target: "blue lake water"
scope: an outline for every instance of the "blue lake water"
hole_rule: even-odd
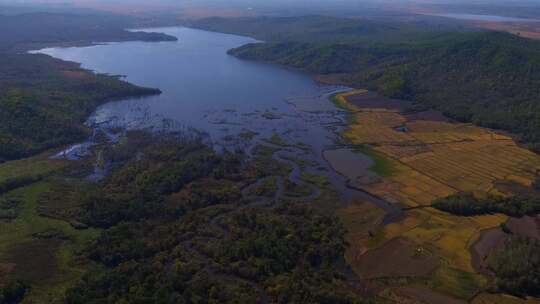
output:
[[[127,42],[102,44],[87,47],[49,48],[37,51],[60,59],[82,63],[82,67],[101,73],[124,76],[127,81],[142,86],[158,88],[164,93],[156,96],[107,103],[99,108],[88,120],[88,124],[97,128],[146,129],[199,130],[217,148],[249,151],[258,144],[269,144],[269,139],[277,135],[287,145],[283,152],[292,157],[313,161],[314,165],[302,170],[327,176],[346,201],[356,198],[366,201],[372,201],[387,210],[394,210],[383,201],[347,187],[347,177],[337,172],[324,157],[325,151],[340,149],[338,133],[346,126],[346,114],[334,106],[329,97],[334,93],[349,90],[348,88],[320,85],[307,75],[272,65],[240,60],[227,54],[229,49],[257,41],[251,38],[180,27],[147,29],[143,31],[160,32],[178,37],[178,42]],[[367,171],[371,160],[363,156],[362,161],[366,168],[366,176],[372,176]],[[331,156],[336,153],[325,153]]]
[[[227,54],[227,50],[256,41],[251,38],[178,27],[170,28],[148,29],[147,31],[161,32],[178,37],[179,41],[154,43],[142,42],[130,42],[112,43],[87,47],[51,48],[38,51],[57,58],[81,63],[83,67],[101,73],[124,75],[126,80],[137,85],[158,88],[164,92],[160,96],[109,103],[99,108],[91,119],[94,123],[113,120],[117,123],[132,128],[156,125],[164,119],[209,132],[215,140],[226,135],[225,129],[260,129],[261,125],[266,129],[290,123],[293,128],[296,120],[287,119],[288,116],[299,114],[288,101],[297,98],[318,96],[333,88],[320,86],[306,75],[270,65],[239,60]],[[320,105],[313,104],[310,110],[321,110]],[[259,121],[259,125],[251,126],[252,121]],[[261,120],[260,116],[276,118]],[[328,103],[323,109],[332,109]]]

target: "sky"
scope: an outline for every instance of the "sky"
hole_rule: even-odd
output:
[[[265,13],[292,10],[300,11],[304,9],[309,12],[326,11],[357,11],[374,9],[427,13],[434,10],[451,7],[462,7],[463,13],[470,13],[480,8],[488,10],[497,7],[525,7],[535,6],[540,7],[540,0],[0,0],[0,4],[7,5],[22,4],[26,5],[33,4],[65,6],[89,8],[125,13],[136,13],[154,11],[183,10],[190,9],[206,10],[214,12],[244,12],[251,11],[263,14]],[[505,10],[498,9],[502,16]]]
[[[533,4],[535,3],[540,5],[540,0],[150,0],[54,0],[0,0],[0,3],[9,4],[25,4],[32,3],[49,4],[53,3],[58,4],[71,4],[83,6],[88,5],[142,5],[155,6],[178,7],[198,5],[225,6],[286,6],[290,5],[297,6],[326,5],[326,6],[341,5],[349,5],[353,6],[378,4],[382,5],[397,4],[395,5],[406,4],[456,4],[460,3],[467,4],[499,4],[514,5]]]

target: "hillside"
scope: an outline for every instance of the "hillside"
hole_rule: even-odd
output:
[[[0,161],[20,158],[32,155],[48,149],[86,138],[89,134],[89,130],[82,125],[85,120],[98,105],[111,100],[134,96],[154,94],[159,94],[159,90],[141,88],[120,80],[114,77],[94,74],[80,68],[78,64],[65,62],[43,55],[31,55],[5,54],[0,57],[2,69],[0,76],[0,120],[4,123],[0,124]]]
[[[440,31],[458,32],[474,30],[458,22],[449,23],[442,19],[422,19],[406,21],[380,20],[359,20],[317,15],[313,16],[283,17],[258,17],[226,18],[216,17],[197,20],[188,22],[187,26],[213,31],[250,36],[268,42],[340,43],[362,43],[389,42],[407,42],[413,39],[433,37],[438,35]]]
[[[0,30],[0,45],[0,52],[19,52],[49,46],[57,46],[63,44],[71,44],[84,45],[99,42],[126,41],[153,41],[176,40],[176,38],[164,34],[154,33],[131,32],[124,29],[134,27],[141,21],[135,18],[106,15],[93,15],[46,13],[26,13],[16,15],[4,16],[0,15]]]
[[[0,126],[0,162],[29,156],[48,149],[83,139],[87,136],[89,131],[82,125],[88,115],[99,105],[111,100],[151,94],[160,94],[159,90],[141,88],[127,83],[115,77],[95,74],[80,68],[78,64],[65,62],[43,55],[27,54],[26,51],[52,45],[87,45],[98,42],[134,40],[153,41],[173,40],[177,38],[161,34],[125,31],[125,28],[137,24],[138,20],[134,18],[105,15],[56,14],[52,13],[29,13],[6,16],[0,16],[0,34],[0,64],[2,68],[0,75],[0,118],[3,122]]]

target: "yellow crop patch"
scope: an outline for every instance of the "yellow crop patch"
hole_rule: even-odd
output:
[[[349,129],[344,132],[344,136],[354,144],[368,146],[394,163],[392,167],[400,169],[385,180],[381,180],[380,185],[374,184],[366,185],[365,190],[411,206],[428,205],[435,199],[460,191],[492,192],[495,181],[507,180],[527,186],[531,185],[536,176],[536,172],[540,170],[540,157],[534,153],[520,147],[508,136],[469,124],[440,121],[416,120],[408,121],[407,117],[395,109],[387,109],[374,107],[366,108],[358,104],[348,103],[347,98],[357,94],[364,94],[366,91],[353,91],[336,97],[347,108],[352,110],[355,118]]]
[[[526,186],[531,185],[540,169],[540,157],[534,153],[520,147],[508,136],[495,133],[494,131],[469,124],[422,120],[410,120],[396,109],[377,108],[371,101],[370,108],[361,105],[361,98],[356,104],[348,103],[347,98],[355,94],[341,96],[341,102],[353,111],[354,120],[343,135],[354,145],[369,147],[383,157],[394,169],[391,175],[381,177],[379,182],[361,185],[362,189],[393,203],[399,203],[408,207],[417,208],[406,211],[406,216],[400,221],[387,225],[365,242],[364,248],[376,249],[396,238],[412,241],[420,250],[424,248],[441,259],[441,265],[431,278],[438,284],[433,289],[460,298],[472,296],[485,282],[482,276],[476,274],[472,264],[470,248],[479,237],[482,230],[496,227],[507,220],[506,216],[494,215],[471,217],[454,216],[429,207],[434,200],[459,192],[498,193],[494,183],[502,181],[509,181]],[[347,227],[354,227],[354,221],[345,221]]]

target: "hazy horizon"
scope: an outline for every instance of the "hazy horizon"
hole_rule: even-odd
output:
[[[531,0],[512,0],[508,1],[500,0],[473,0],[469,1],[461,0],[347,0],[274,0],[270,1],[264,0],[156,0],[151,2],[144,0],[0,0],[0,5],[9,6],[30,6],[34,5],[47,6],[51,5],[65,7],[90,8],[102,8],[123,7],[128,8],[132,7],[162,9],[169,8],[185,8],[194,7],[217,8],[243,9],[276,8],[284,9],[289,8],[304,8],[308,9],[319,8],[326,9],[347,8],[351,9],[360,8],[373,8],[400,9],[408,7],[425,8],[436,6],[461,6],[471,8],[487,8],[500,6],[511,7],[540,7],[540,2]]]
[[[250,16],[280,16],[323,15],[358,18],[408,18],[415,15],[445,16],[452,18],[461,14],[502,16],[501,21],[506,17],[536,19],[540,14],[540,2],[529,0],[515,0],[511,1],[495,0],[473,0],[469,1],[461,0],[453,1],[445,0],[296,0],[158,0],[150,2],[143,0],[0,0],[0,14],[16,14],[28,12],[54,12],[67,13],[72,12],[83,13],[91,11],[140,16],[165,15],[174,18],[196,19],[215,16],[229,17]]]

